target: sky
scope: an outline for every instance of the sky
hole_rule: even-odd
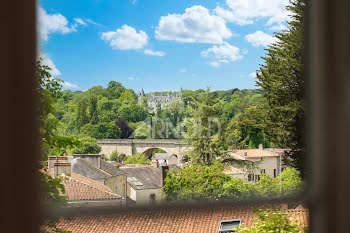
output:
[[[137,93],[143,88],[145,92],[160,91],[177,91],[182,89],[205,89],[209,86],[212,90],[245,89],[256,88],[256,72],[263,61],[261,57],[266,54],[265,48],[276,40],[272,33],[286,29],[289,14],[285,7],[289,0],[151,0],[40,0],[38,8],[38,33],[40,54],[45,64],[52,68],[51,72],[53,76],[64,80],[64,89],[85,91],[95,85],[107,86],[108,82],[114,80],[122,83],[125,87],[134,89]]]

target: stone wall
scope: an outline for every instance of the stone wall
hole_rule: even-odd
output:
[[[104,180],[103,183],[105,185],[110,188],[113,192],[123,197],[124,198],[126,198],[126,187],[127,183],[126,179],[126,175],[121,175],[113,177]]]

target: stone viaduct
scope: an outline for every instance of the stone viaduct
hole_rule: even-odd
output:
[[[162,149],[168,153],[177,155],[179,159],[182,158],[184,152],[190,148],[184,143],[180,141],[182,140],[172,139],[161,140],[153,139],[104,139],[100,140],[97,140],[98,145],[100,145],[102,150],[101,149],[101,154],[104,154],[108,159],[112,152],[116,150],[119,154],[132,155],[139,153],[145,153],[147,156],[152,153],[153,150],[158,149]]]

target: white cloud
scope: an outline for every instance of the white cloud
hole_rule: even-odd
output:
[[[275,42],[276,42],[277,38],[265,33],[261,31],[256,31],[255,33],[249,34],[245,36],[245,39],[254,46],[257,47],[261,46],[265,47]]]
[[[187,72],[187,69],[185,68],[179,70],[180,73],[184,73]]]
[[[83,22],[85,21],[80,18],[74,18],[74,21],[78,24],[85,26],[88,24],[85,22]]]
[[[219,5],[214,11],[216,15],[221,17],[229,22],[233,22],[239,25],[253,24],[255,20],[262,19],[262,18],[267,19],[266,25],[271,25],[275,23],[279,24],[289,19],[288,12],[286,8],[290,0],[226,0],[226,6],[228,6],[224,8]]]
[[[190,76],[194,77],[197,77],[197,74],[194,73]]]
[[[256,72],[252,72],[251,74],[250,72],[250,77],[254,78],[258,77],[256,75]]]
[[[282,24],[278,24],[271,27],[268,29],[275,31],[279,31],[286,30],[287,29],[287,25],[286,27],[285,25],[281,23]]]
[[[43,59],[42,61],[42,65],[45,65],[51,68],[50,73],[52,76],[57,77],[55,76],[60,76],[61,74],[61,73],[57,68],[54,63],[51,59],[47,57],[47,55],[42,53],[41,55],[40,53],[41,58]]]
[[[147,50],[144,50],[144,54],[154,56],[164,56],[165,54],[165,52],[161,51],[153,51],[149,49],[145,49]]]
[[[131,76],[127,78],[129,79],[128,80],[134,81],[135,80],[139,80],[135,77]]]
[[[92,24],[96,26],[100,26],[100,27],[104,25],[101,24],[96,22],[91,19],[85,19],[85,23],[86,22],[90,24]]]
[[[210,62],[209,64],[214,67],[219,67],[220,65],[220,63],[218,62]]]
[[[74,84],[64,81],[63,80],[62,87],[65,89],[80,89],[78,85]]]
[[[210,63],[209,64],[214,67],[219,67],[221,62],[222,63],[228,63],[231,61],[235,61],[241,59],[243,57],[240,52],[240,49],[225,42],[224,44],[217,46],[216,45],[206,50],[201,52],[201,56],[205,58],[212,58],[216,60]]]
[[[48,14],[42,7],[38,7],[38,19],[40,38],[44,40],[48,40],[48,38],[49,34],[53,33],[57,33],[66,34],[72,32],[76,30],[76,27],[73,25],[69,26],[68,24],[68,20],[63,15],[58,13],[54,14]]]
[[[127,25],[123,25],[123,26],[115,31],[110,31],[102,33],[101,39],[108,41],[110,46],[114,49],[126,50],[137,49],[142,49],[148,42],[148,37],[146,33],[140,29],[139,33],[132,27],[131,27]]]
[[[202,6],[197,5],[186,9],[184,14],[170,14],[161,17],[155,31],[155,35],[156,39],[161,40],[171,40],[180,42],[195,43],[193,42],[206,43],[223,43],[223,40],[231,37],[233,35],[230,31],[226,26],[225,20],[215,15],[211,15],[208,9]]]

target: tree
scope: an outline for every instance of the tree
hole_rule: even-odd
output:
[[[222,154],[224,143],[223,132],[221,122],[219,117],[221,114],[221,108],[222,104],[217,97],[215,93],[211,93],[209,88],[206,93],[200,95],[197,100],[193,100],[190,105],[191,105],[190,110],[193,118],[185,123],[187,130],[186,134],[184,136],[185,140],[193,149],[187,153],[192,162],[209,165],[214,163],[215,160]]]
[[[82,145],[79,147],[73,150],[73,153],[76,154],[97,154],[101,152],[101,146],[98,145],[96,139],[86,136],[81,138],[80,137],[80,141],[82,142]]]
[[[98,123],[98,116],[97,105],[98,101],[96,96],[92,96],[90,99],[89,110],[89,115],[90,123],[93,124],[93,125]]]
[[[303,176],[305,172],[305,154],[306,150],[304,125],[305,121],[305,103],[304,54],[304,23],[305,19],[304,12],[306,5],[306,0],[292,0],[287,8],[291,13],[291,20],[289,24],[288,30],[276,34],[277,41],[267,49],[267,56],[263,58],[266,64],[260,66],[260,70],[257,74],[257,82],[264,94],[263,95],[266,100],[264,108],[266,112],[266,131],[270,137],[271,141],[278,146],[284,148],[292,148],[288,154],[291,159],[291,164],[300,171]]]
[[[223,191],[224,184],[230,181],[231,177],[223,173],[224,167],[218,162],[210,166],[206,166],[195,164],[188,165],[179,170],[172,170],[167,173],[165,180],[165,184],[162,189],[163,199],[167,201],[175,201],[179,200],[190,201],[195,201],[205,199],[216,199],[223,198],[224,189]]]
[[[87,100],[84,98],[79,100],[78,105],[75,122],[76,123],[76,127],[79,131],[81,127],[89,122],[89,119],[87,115],[87,109],[88,105],[87,104]]]
[[[151,164],[151,162],[147,157],[147,156],[142,153],[137,153],[137,154],[129,156],[124,157],[124,161],[122,161],[126,164]]]
[[[254,220],[254,226],[248,227],[243,224],[237,229],[235,229],[235,232],[240,233],[260,233],[264,232],[285,233],[297,233],[301,232],[302,228],[301,228],[300,224],[292,222],[289,218],[288,214],[278,209],[271,208],[267,209],[259,209],[254,212],[259,217]]]
[[[225,132],[226,136],[226,141],[229,147],[233,149],[251,149],[258,148],[259,144],[263,144],[265,147],[269,147],[270,144],[264,130],[267,127],[264,121],[263,110],[258,106],[252,106],[244,109],[242,113],[237,113],[229,123]]]
[[[113,151],[110,156],[110,160],[113,161],[121,163],[125,157],[125,155],[123,154],[118,154],[117,151]]]
[[[300,193],[303,190],[304,186],[301,176],[299,171],[293,168],[287,168],[281,173],[282,174],[275,179],[277,180],[281,179],[281,194],[282,196],[293,195]]]
[[[116,122],[115,124],[120,128],[121,132],[121,138],[124,139],[129,138],[129,137],[133,132],[133,130],[127,123],[123,118],[119,118]]]
[[[147,116],[147,110],[143,108],[136,104],[123,104],[120,108],[118,112],[119,117],[124,119],[129,122],[137,122],[145,120]]]
[[[52,115],[54,108],[54,101],[60,94],[61,86],[60,82],[62,81],[51,76],[50,72],[51,68],[45,65],[42,65],[42,57],[36,62],[36,92],[39,98],[39,102],[37,110],[38,111],[40,130],[39,128],[41,151],[41,161],[46,161],[50,149],[60,150],[69,145],[74,145],[76,142],[74,138],[60,136],[57,133],[58,120]],[[40,198],[43,203],[53,203],[65,206],[67,199],[60,195],[65,193],[65,189],[59,178],[54,178],[42,172],[39,173],[40,181],[40,186],[41,190],[40,194]],[[68,232],[56,227],[56,223],[55,219],[49,219],[43,223],[48,227],[57,232]]]

